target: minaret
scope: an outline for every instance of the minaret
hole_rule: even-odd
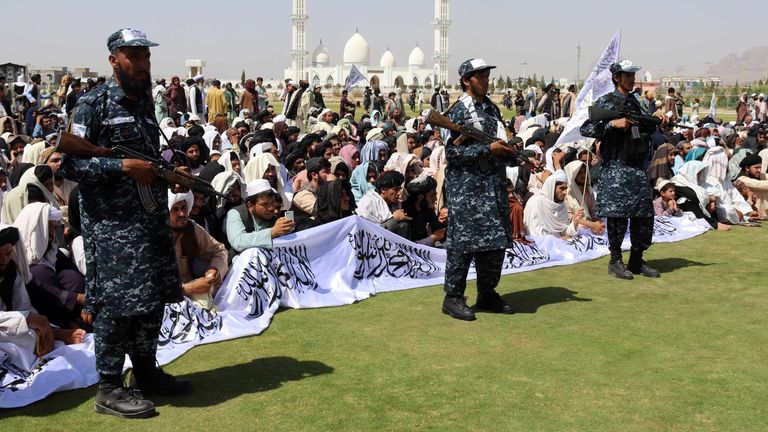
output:
[[[435,86],[442,85],[448,82],[448,74],[447,65],[449,57],[449,47],[448,30],[451,23],[449,16],[449,0],[435,0],[435,19],[433,22],[435,42],[434,54]]]
[[[290,52],[291,58],[291,65],[292,75],[290,78],[297,81],[301,79],[308,79],[305,75],[306,60],[308,53],[306,49],[305,25],[308,18],[305,7],[305,0],[292,0],[292,13],[290,17],[292,22],[292,48]]]

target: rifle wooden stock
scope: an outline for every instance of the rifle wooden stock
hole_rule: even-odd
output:
[[[83,138],[69,132],[61,131],[57,141],[56,151],[76,156],[93,157],[106,157],[112,155],[112,150],[108,148],[95,145]]]
[[[427,113],[425,118],[425,122],[430,125],[446,129],[457,132],[461,132],[461,127],[453,122],[445,116],[433,109]]]

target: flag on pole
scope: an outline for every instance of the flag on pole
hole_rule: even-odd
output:
[[[715,91],[713,91],[710,104],[709,113],[710,118],[715,119],[716,113],[716,98]]]
[[[368,81],[362,73],[358,69],[354,64],[352,67],[349,74],[346,78],[345,83],[345,89],[348,91],[354,86],[359,83]]]
[[[610,72],[610,65],[619,61],[619,55],[621,36],[621,32],[619,29],[614,35],[606,48],[598,60],[594,68],[585,82],[576,99],[575,103],[576,109],[573,115],[566,124],[563,131],[555,145],[569,143],[581,140],[585,138],[579,132],[581,126],[588,118],[588,109],[597,99],[613,90],[612,75]]]

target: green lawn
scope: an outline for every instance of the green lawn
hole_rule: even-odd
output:
[[[143,421],[127,421],[93,413],[93,388],[57,394],[32,406],[0,412],[3,431],[181,430],[326,431],[390,430],[651,431],[764,431],[768,425],[768,327],[765,252],[768,228],[735,228],[730,232],[712,232],[684,242],[654,245],[646,258],[663,272],[662,279],[615,280],[606,274],[607,258],[571,266],[554,268],[503,277],[499,291],[521,311],[513,316],[481,314],[476,322],[460,322],[440,314],[441,287],[434,287],[384,294],[348,307],[281,311],[265,334],[195,348],[165,369],[192,380],[197,390],[193,396],[160,400],[158,417]],[[469,283],[470,305],[474,300],[474,283]]]

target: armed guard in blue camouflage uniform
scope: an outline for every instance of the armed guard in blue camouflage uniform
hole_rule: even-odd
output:
[[[155,169],[142,159],[92,158],[64,155],[61,170],[64,176],[79,183],[82,229],[87,263],[85,312],[93,322],[97,369],[100,379],[95,405],[97,412],[126,417],[148,417],[156,414],[153,402],[145,399],[142,393],[173,395],[191,393],[191,383],[171,377],[156,366],[156,349],[165,303],[182,301],[182,294],[167,206],[167,185],[158,178]],[[117,31],[108,38],[109,60],[115,74],[108,82],[93,89],[77,102],[69,130],[98,146],[111,147],[120,144],[154,158],[159,158],[159,129],[154,119],[154,108],[150,95],[150,46],[156,46],[143,32],[130,28]],[[122,372],[126,353],[132,358],[134,383],[141,391],[124,387]]]
[[[585,121],[580,129],[581,135],[601,140],[600,152],[604,162],[599,182],[599,191],[596,204],[597,215],[607,218],[607,232],[609,240],[610,259],[608,273],[620,279],[633,279],[633,274],[640,274],[647,277],[659,277],[660,273],[647,265],[643,259],[643,253],[651,245],[653,232],[654,216],[651,185],[643,165],[651,155],[650,135],[655,129],[656,125],[639,123],[625,117],[613,120]],[[599,98],[595,103],[595,107],[631,114],[648,115],[632,93],[635,82],[635,73],[641,68],[626,60],[611,65],[610,70],[616,90]],[[628,266],[623,265],[621,247],[629,223],[631,248]],[[663,124],[667,123],[666,116],[660,115]]]
[[[448,162],[445,173],[445,194],[449,213],[446,244],[447,256],[444,287],[445,295],[442,311],[455,318],[470,321],[476,318],[473,310],[468,307],[464,295],[468,270],[473,259],[477,273],[477,308],[497,313],[514,314],[514,308],[503,300],[495,290],[499,281],[506,248],[512,243],[512,231],[509,216],[507,196],[503,181],[505,177],[505,158],[515,155],[515,150],[506,145],[507,136],[498,107],[486,96],[489,82],[490,70],[496,66],[487,65],[482,59],[470,59],[460,65],[459,74],[464,92],[458,100],[445,114],[449,119],[459,125],[471,124],[476,128],[499,139],[489,145],[467,139],[457,146],[454,142],[460,135],[454,132],[446,144],[446,155]]]

